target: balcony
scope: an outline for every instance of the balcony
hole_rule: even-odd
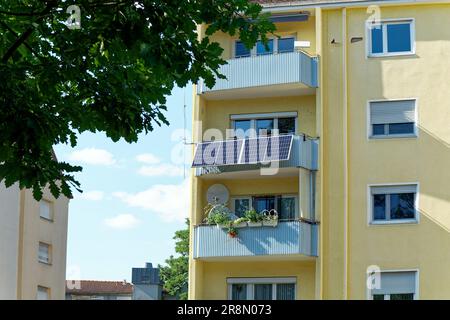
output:
[[[228,60],[226,65],[221,66],[219,72],[224,75],[227,79],[217,79],[213,88],[208,88],[201,79],[198,84],[197,89],[197,94],[202,95],[207,99],[233,99],[259,97],[301,95],[309,95],[315,93],[315,89],[318,85],[317,80],[317,57],[312,57],[303,52],[297,51],[287,53],[264,55],[242,58]]]
[[[318,235],[318,225],[298,220],[280,221],[276,227],[252,227],[240,228],[237,238],[230,238],[227,234],[226,230],[221,229],[214,225],[199,225],[194,228],[194,236],[193,255],[195,259],[210,260],[216,260],[226,258],[245,258],[273,256],[283,256],[286,258],[317,257]]]
[[[260,169],[265,168],[277,168],[276,176],[291,176],[298,175],[298,168],[302,168],[310,170],[318,170],[318,157],[319,143],[318,139],[308,138],[302,135],[293,136],[291,148],[287,160],[273,161],[268,164],[258,163],[249,164],[238,161],[234,164],[222,165],[206,165],[195,168],[195,176],[206,178],[227,178],[240,179],[251,178],[260,174]]]

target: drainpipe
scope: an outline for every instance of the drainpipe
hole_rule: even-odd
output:
[[[347,10],[344,6],[342,9],[342,31],[343,59],[342,63],[343,73],[343,102],[343,134],[344,168],[344,278],[344,284],[343,288],[344,292],[343,296],[346,301],[348,298],[348,194],[349,196],[348,189],[348,116],[347,77]]]

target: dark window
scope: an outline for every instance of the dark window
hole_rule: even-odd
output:
[[[375,124],[373,125],[372,126],[372,135],[384,135],[385,133],[385,125],[383,124]]]
[[[260,120],[256,120],[256,126],[257,134],[260,135],[271,135],[274,127],[274,120],[272,119],[258,119]]]
[[[234,207],[236,216],[240,217],[244,216],[245,211],[249,209],[250,207],[249,199],[235,199],[234,202]]]
[[[390,294],[390,300],[414,300],[414,294],[412,293],[405,293],[401,294]]]
[[[295,39],[292,37],[288,37],[290,38],[284,38],[278,39],[278,51],[279,53],[288,52],[293,52],[294,50]]]
[[[411,36],[410,32],[411,24],[409,23],[401,23],[396,24],[387,24],[387,51],[391,53],[392,52],[407,52],[411,51]]]
[[[273,54],[273,43],[274,43],[273,39],[269,39],[267,43],[267,49],[265,44],[264,44],[260,41],[257,42],[257,55],[260,55]]]
[[[414,204],[415,200],[415,196],[414,193],[403,193],[399,194],[390,194],[390,213],[391,219],[413,219],[415,215],[415,208]]]
[[[381,24],[375,27],[372,27],[371,32],[371,40],[372,44],[371,49],[371,53],[377,54],[378,53],[383,53],[383,33]]]
[[[391,123],[393,124],[389,124],[389,134],[413,134],[414,132],[414,123]]]
[[[283,198],[279,198],[280,203],[278,211],[279,217],[279,219],[285,219],[283,220],[291,219],[289,220],[295,219],[296,214],[295,197],[285,197]]]
[[[373,219],[376,220],[385,220],[386,218],[386,195],[382,194],[377,194],[373,195]]]
[[[291,283],[287,284],[277,284],[277,288],[276,289],[277,293],[276,300],[294,300],[295,298],[295,284]]]
[[[240,41],[236,41],[235,44],[235,56],[236,58],[249,57],[250,55],[250,50],[245,47],[244,43],[243,43]]]
[[[374,294],[373,296],[373,300],[384,300],[384,294]]]
[[[273,196],[268,196],[266,197],[254,197],[253,200],[253,206],[255,210],[259,213],[260,213],[265,210],[267,210],[269,211],[273,209],[276,209],[275,204],[275,197]]]
[[[231,299],[234,300],[247,300],[247,285],[245,284],[232,284],[232,295]]]
[[[234,123],[234,128],[235,132],[234,133],[236,137],[241,138],[247,137],[250,135],[251,121],[249,120],[235,120]]]
[[[279,134],[295,134],[295,118],[293,117],[289,117],[291,118],[279,118],[278,121],[278,126]]]
[[[254,287],[254,300],[272,300],[272,284],[255,284]]]

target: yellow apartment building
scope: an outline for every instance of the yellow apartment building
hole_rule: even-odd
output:
[[[30,300],[65,299],[66,248],[67,244],[68,207],[69,199],[63,196],[56,199],[52,196],[49,190],[45,189],[43,199],[39,202],[33,199],[32,190],[20,190],[17,184],[7,188],[1,182],[0,187],[0,300],[10,300],[21,299]]]
[[[270,11],[277,30],[266,47],[260,43],[248,50],[238,39],[218,32],[211,37],[224,48],[223,57],[229,63],[220,68],[227,80],[218,80],[212,89],[200,81],[194,88],[193,117],[193,141],[197,144],[193,152],[189,299],[228,299],[232,300],[273,299],[393,299],[450,299],[450,90],[450,1],[401,0],[379,1],[337,1],[333,0],[261,1],[264,11]],[[201,38],[206,28],[203,24],[198,30]]]

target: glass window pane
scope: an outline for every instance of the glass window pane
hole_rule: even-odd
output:
[[[259,213],[260,213],[265,210],[271,211],[269,210],[275,209],[275,198],[274,196],[270,196],[268,197],[255,197],[253,200],[253,206],[255,210]]]
[[[371,53],[375,54],[378,53],[382,53],[383,51],[383,41],[382,28],[381,24],[378,26],[372,27],[371,30]]]
[[[385,220],[386,218],[386,195],[382,194],[377,194],[373,195],[373,219],[376,220]]]
[[[295,118],[293,117],[289,118],[279,118],[278,121],[278,126],[279,134],[295,134]]]
[[[276,289],[277,293],[276,300],[294,300],[295,298],[295,284],[291,283],[289,284],[277,284],[277,288]]]
[[[273,54],[273,39],[269,39],[267,44],[268,48],[268,50],[266,50],[266,46],[260,41],[257,42],[257,55]]]
[[[384,294],[374,294],[373,296],[373,300],[384,300]]]
[[[295,41],[294,37],[290,37],[288,38],[284,38],[278,39],[278,51],[279,53],[288,52],[293,52],[294,50],[294,45]]]
[[[389,124],[389,134],[413,134],[414,132],[414,123],[396,123],[392,124]]]
[[[51,220],[51,204],[50,202],[45,200],[41,200],[40,203],[40,217],[50,220]]]
[[[415,197],[414,193],[403,193],[401,194],[391,194],[390,197],[391,215],[391,219],[413,219],[415,216],[415,211],[414,207]]]
[[[255,284],[254,287],[254,300],[272,300],[272,284]]]
[[[385,126],[384,124],[376,124],[372,125],[372,135],[383,135],[385,134],[384,130]]]
[[[414,300],[414,294],[412,293],[406,293],[404,294],[391,294],[390,296],[390,300]]]
[[[241,138],[249,137],[250,135],[251,121],[249,120],[235,120],[234,123],[234,133],[236,137]]]
[[[272,119],[261,119],[256,121],[256,126],[257,134],[260,135],[271,135],[274,127],[274,120]]]
[[[232,284],[232,295],[231,300],[247,300],[247,285],[245,284]]]
[[[250,50],[246,48],[244,44],[240,41],[236,41],[235,44],[235,57],[238,58],[245,57],[249,57],[250,55]]]
[[[294,197],[291,197],[287,198],[281,198],[281,203],[279,215],[279,219],[295,219],[295,199]]]
[[[239,217],[243,217],[246,210],[248,210],[250,206],[249,199],[235,199],[234,201],[234,205],[235,215]]]
[[[388,52],[406,52],[411,51],[411,42],[410,31],[411,25],[408,23],[401,24],[387,24],[387,44]]]

